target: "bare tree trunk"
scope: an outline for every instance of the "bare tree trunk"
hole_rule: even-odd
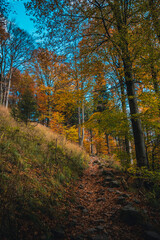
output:
[[[93,134],[91,129],[90,131],[90,151],[92,155],[93,153]]]
[[[110,149],[109,138],[109,134],[105,133],[106,141],[108,150],[108,154],[110,154]]]
[[[11,84],[12,72],[13,59],[12,61],[11,59],[11,65],[9,75],[8,84],[8,88],[6,85],[6,94],[5,103],[5,107],[8,108],[9,96]]]
[[[156,6],[156,3],[158,7],[158,0],[157,3],[153,0],[148,0],[149,5],[149,9],[152,19],[154,30],[159,40],[160,43],[160,25],[159,16],[159,12]]]
[[[5,90],[6,92],[5,86],[6,88],[5,84],[6,80],[5,82],[5,75],[4,73],[6,65],[4,53],[4,48],[5,44],[1,43],[1,55],[0,70],[0,104],[5,105]]]
[[[123,58],[125,77],[125,81],[127,88],[127,92],[129,103],[131,118],[133,132],[134,138],[135,147],[136,153],[137,164],[139,167],[143,166],[147,166],[147,159],[145,145],[144,137],[143,135],[141,121],[139,117],[139,113],[138,108],[136,97],[134,84],[132,74],[132,67],[130,59],[127,53],[125,53]]]
[[[133,164],[133,160],[132,151],[132,146],[130,140],[129,142],[129,148],[130,156],[131,162],[130,160],[131,164]]]
[[[79,146],[81,146],[81,110],[79,105],[78,108],[78,134],[79,142]]]
[[[81,142],[81,146],[83,146],[84,136],[84,119],[85,115],[84,108],[84,100],[82,100],[82,129]]]
[[[112,39],[108,31],[108,28],[105,22],[105,21],[104,17],[102,13],[102,9],[100,8],[102,20],[106,33],[108,37],[116,48],[117,49],[117,53],[121,55],[121,58],[123,62],[124,72],[125,78],[125,82],[127,89],[127,93],[129,104],[131,119],[134,138],[135,147],[136,153],[137,164],[139,167],[143,166],[147,166],[147,159],[145,147],[145,143],[141,124],[141,121],[139,117],[138,105],[137,103],[135,91],[133,78],[132,71],[132,62],[130,58],[129,50],[128,45],[128,28],[127,24],[128,14],[128,9],[129,5],[127,3],[124,12],[123,12],[120,4],[121,4],[119,0],[114,0],[113,2],[109,0],[107,1],[111,8],[112,9],[119,38],[118,44],[115,43]]]
[[[119,80],[120,84],[121,92],[121,97],[122,109],[123,113],[127,116],[126,105],[126,100],[124,88],[124,85],[122,77],[121,76]],[[129,163],[130,161],[130,156],[129,145],[129,141],[128,136],[129,135],[125,134],[125,150],[129,158]]]
[[[160,114],[160,93],[158,81],[158,73],[156,69],[155,68],[153,61],[153,55],[151,58],[151,66],[150,64],[152,79],[155,93],[157,94],[158,102],[159,116]]]
[[[132,62],[130,58],[130,55],[128,45],[128,40],[127,17],[128,19],[127,12],[127,7],[123,13],[121,8],[119,0],[114,0],[114,5],[112,5],[112,7],[114,15],[116,22],[116,24],[120,39],[119,40],[118,46],[121,51],[121,56],[123,63],[125,79],[125,83],[127,88],[127,93],[129,104],[131,119],[134,138],[135,147],[136,153],[137,164],[139,167],[143,166],[147,166],[147,158],[146,154],[145,143],[142,128],[141,121],[139,117],[139,114],[137,101],[135,92],[134,81],[132,71]]]

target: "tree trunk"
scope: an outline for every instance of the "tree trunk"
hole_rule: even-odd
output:
[[[156,6],[156,4],[154,0],[148,0],[149,5],[149,9],[152,19],[154,30],[159,40],[160,43],[160,25],[159,16],[159,12]]]
[[[120,83],[121,92],[121,96],[122,110],[123,112],[126,116],[127,118],[126,104],[126,100],[124,88],[123,80],[121,76],[120,77],[119,81]],[[129,159],[129,163],[130,161],[130,156],[129,145],[129,141],[127,133],[125,135],[125,150],[128,155]]]
[[[123,53],[123,60],[125,76],[125,81],[127,88],[127,92],[130,110],[131,119],[133,132],[134,138],[135,147],[136,153],[137,164],[139,167],[143,166],[147,166],[147,159],[145,145],[144,137],[143,135],[141,121],[139,117],[138,105],[137,102],[136,97],[135,90],[132,73],[132,65],[130,59],[130,58],[127,52],[126,51],[124,55]]]
[[[90,131],[90,148],[91,156],[93,153],[93,134],[91,129]]]
[[[9,74],[8,85],[8,89],[6,85],[6,92],[5,103],[5,107],[8,108],[9,96],[11,85],[12,71],[13,60],[11,60],[11,66]]]
[[[127,4],[125,10],[123,13],[119,0],[115,0],[112,2],[108,0],[109,1],[107,1],[111,8],[113,12],[114,17],[116,26],[118,32],[119,40],[116,47],[118,54],[120,54],[123,62],[124,72],[125,78],[125,82],[127,89],[127,93],[129,104],[131,118],[133,134],[134,135],[134,139],[136,154],[137,164],[139,167],[143,166],[147,166],[147,161],[144,138],[142,130],[141,121],[139,117],[138,107],[136,97],[133,78],[132,71],[132,63],[130,57],[128,45],[128,24],[127,26],[128,13]],[[104,25],[105,29],[106,31],[106,25],[105,27]],[[111,42],[115,45],[113,41]]]
[[[109,138],[109,134],[105,133],[106,141],[108,150],[108,154],[110,154],[110,149]]]
[[[151,57],[151,66],[150,64],[152,78],[154,89],[155,92],[157,96],[158,100],[158,105],[159,113],[160,115],[160,93],[158,81],[158,76],[156,75],[158,75],[157,71],[154,66],[153,59],[153,57]]]
[[[79,142],[79,146],[81,146],[81,115],[80,106],[78,106],[78,134]]]
[[[132,149],[132,145],[130,141],[129,142],[129,147],[130,157],[131,161],[130,159],[131,164],[135,163],[133,162]]]
[[[82,100],[83,101],[82,104],[82,129],[81,142],[81,146],[83,146],[84,136],[84,101]]]

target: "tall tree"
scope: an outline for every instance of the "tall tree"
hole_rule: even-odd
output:
[[[8,107],[9,95],[11,86],[11,82],[12,76],[14,69],[20,68],[22,69],[25,63],[26,63],[30,60],[32,56],[32,52],[34,48],[33,41],[32,37],[26,32],[18,27],[13,23],[6,20],[6,29],[7,35],[5,38],[1,39],[0,46],[0,74],[1,78],[0,87],[0,103],[7,107]]]
[[[53,117],[53,112],[58,112],[62,114],[66,113],[68,110],[68,116],[70,111],[69,105],[73,105],[72,103],[73,99],[72,98],[73,96],[71,91],[72,79],[70,76],[70,69],[68,65],[65,61],[64,56],[57,56],[54,52],[49,50],[45,48],[39,48],[34,51],[34,55],[32,63],[30,70],[36,83],[37,89],[37,94],[39,110],[41,113],[41,121],[49,127],[50,121]]]
[[[45,23],[47,27],[54,35],[56,27],[60,25],[56,25],[57,21],[60,22],[68,33],[72,34],[71,40],[78,36],[85,38],[87,43],[87,53],[92,52],[96,49],[101,49],[104,45],[106,48],[108,43],[113,46],[122,62],[124,71],[124,79],[129,105],[132,127],[134,138],[137,162],[137,166],[147,166],[147,159],[143,132],[139,113],[136,93],[135,88],[135,81],[133,69],[133,64],[137,55],[137,53],[140,47],[139,36],[136,31],[137,31],[138,27],[142,20],[141,15],[142,10],[141,10],[139,1],[123,0],[75,0],[74,2],[70,0],[63,0],[59,2],[53,1],[50,3],[37,0],[31,0],[28,6],[35,15],[40,23],[42,16],[45,17]]]

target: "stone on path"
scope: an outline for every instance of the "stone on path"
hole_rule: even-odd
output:
[[[104,233],[105,234],[99,235],[97,235],[89,239],[94,240],[108,240],[108,235]]]
[[[84,206],[80,205],[78,205],[77,208],[81,210],[84,210],[86,208]]]
[[[79,189],[84,189],[84,186],[83,185],[79,185]]]
[[[107,200],[104,198],[98,198],[96,201],[96,202],[105,201]]]
[[[101,171],[101,175],[106,176],[114,177],[114,174],[110,171],[104,169]]]
[[[112,193],[115,193],[117,191],[115,189],[109,188],[107,190]]]
[[[88,213],[88,210],[86,209],[81,210],[84,212],[82,213]]]
[[[113,181],[109,183],[109,186],[112,188],[116,187],[114,188],[119,188],[120,187],[120,183],[117,181]]]
[[[125,204],[126,202],[126,198],[122,196],[119,196],[116,201],[118,205],[119,204]]]
[[[140,211],[130,205],[126,205],[126,206],[120,209],[120,219],[126,223],[128,225],[132,225],[141,224],[141,226],[144,222],[145,221],[144,216]]]
[[[66,235],[65,237],[65,233],[63,229],[59,228],[60,229],[56,229],[52,230],[52,234],[53,233],[55,239],[59,239],[60,240],[61,239],[65,239]]]
[[[105,220],[103,219],[100,219],[93,221],[98,224],[101,223],[105,223]]]
[[[157,233],[153,231],[146,231],[145,234],[145,239],[148,240],[160,240],[160,235]]]
[[[101,226],[96,226],[96,229],[99,231],[103,231],[104,229],[104,227],[100,225]]]

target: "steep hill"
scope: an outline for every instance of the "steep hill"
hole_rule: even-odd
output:
[[[67,190],[82,172],[87,165],[87,154],[76,145],[66,141],[64,137],[56,134],[47,128],[39,124],[38,125],[34,124],[26,126],[25,124],[16,122],[5,108],[0,107],[0,239],[39,239],[39,235],[43,236],[43,232],[49,234],[52,223],[54,226],[54,219],[61,216],[64,212]]]

